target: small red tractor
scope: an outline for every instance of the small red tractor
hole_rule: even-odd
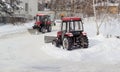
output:
[[[84,32],[83,23],[81,19],[82,18],[76,17],[63,17],[62,19],[61,30],[57,32],[57,36],[52,42],[52,44],[56,46],[57,47],[63,46],[64,49],[68,50],[72,50],[74,48],[82,48],[80,47],[84,48],[88,48],[88,44],[89,46],[88,42],[88,38],[86,33]]]
[[[45,33],[47,30],[47,32],[51,32],[52,28],[50,17],[49,15],[43,14],[37,14],[35,18],[36,19],[35,26],[34,24],[33,29],[38,29],[39,31],[40,32]]]

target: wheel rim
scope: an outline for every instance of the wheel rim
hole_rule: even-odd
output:
[[[51,25],[49,28],[49,31],[51,31],[52,27],[51,29]]]
[[[68,49],[68,41],[66,37],[63,41],[63,47],[64,49]]]
[[[46,29],[44,28],[42,28],[42,32],[45,33]]]

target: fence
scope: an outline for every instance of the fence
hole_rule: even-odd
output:
[[[19,14],[15,14],[12,16],[0,16],[0,23],[4,23],[4,24],[8,23],[15,24],[21,23],[21,24],[26,22],[29,21],[33,20],[33,17],[30,15]]]

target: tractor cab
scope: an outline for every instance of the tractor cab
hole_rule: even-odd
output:
[[[46,29],[48,32],[51,32],[51,23],[50,16],[45,14],[37,14],[35,18],[36,19],[35,24],[33,27],[33,29],[38,29],[40,32],[45,33]]]
[[[37,14],[35,18],[36,20],[35,24],[39,26],[41,24],[44,22],[48,22],[49,25],[50,23],[50,16],[49,15],[41,14]]]
[[[77,47],[79,48],[81,48],[79,47],[88,48],[88,40],[87,35],[84,31],[83,23],[81,19],[82,18],[76,17],[63,17],[62,20],[62,22],[60,31],[57,32],[57,37],[54,41],[53,39],[53,44],[58,47],[61,45],[62,45],[64,49],[70,50]]]
[[[78,36],[76,35],[80,36],[78,35],[84,31],[83,25],[83,23],[81,19],[82,18],[74,17],[65,17],[63,18],[62,18],[61,31],[59,32],[63,33],[67,33],[69,35],[70,34],[76,36]]]

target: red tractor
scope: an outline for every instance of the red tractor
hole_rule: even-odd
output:
[[[43,14],[37,14],[35,18],[36,19],[35,26],[34,24],[33,29],[38,29],[39,31],[40,32],[45,33],[47,30],[47,32],[51,32],[52,28],[50,17],[49,15]]]
[[[68,50],[72,50],[72,49],[77,47],[78,48],[82,48],[80,47],[87,48],[88,48],[88,44],[89,46],[88,42],[88,38],[86,33],[84,32],[83,23],[81,19],[82,18],[76,17],[63,17],[62,20],[61,29],[58,33],[57,31],[57,37],[53,40],[52,44],[53,44],[57,47],[63,46],[64,49]]]

